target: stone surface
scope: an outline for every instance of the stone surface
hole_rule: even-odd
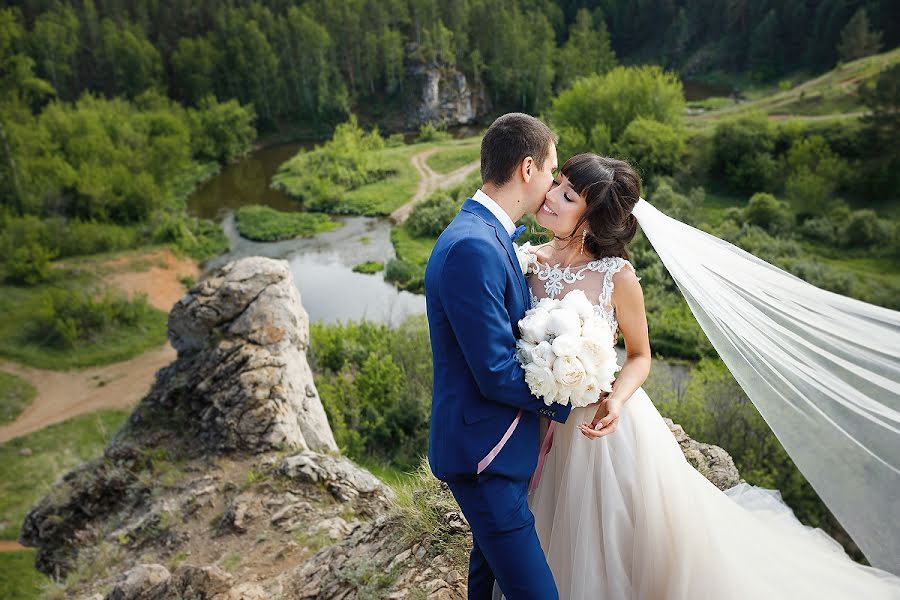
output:
[[[195,453],[231,451],[261,452],[284,447],[325,451],[338,450],[320,400],[306,356],[309,340],[309,323],[287,261],[252,256],[232,262],[199,283],[173,307],[168,320],[169,339],[178,352],[178,360],[158,372],[154,386],[132,414],[120,436],[153,445],[162,437],[176,435]]]
[[[741,482],[742,480],[733,460],[725,450],[717,446],[698,442],[687,435],[682,427],[668,418],[664,419],[680,446],[688,462],[709,480],[721,490],[725,490]]]
[[[490,109],[490,103],[484,86],[477,86],[468,81],[465,75],[453,66],[414,59],[417,47],[412,43],[407,49],[408,57],[408,78],[412,92],[407,101],[410,107],[407,116],[406,128],[415,129],[426,123],[443,126],[454,126],[474,123],[479,117],[488,113]]]

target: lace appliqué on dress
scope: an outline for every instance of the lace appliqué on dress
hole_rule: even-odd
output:
[[[573,270],[569,267],[560,270],[560,264],[552,265],[547,265],[538,261],[537,256],[530,251],[526,276],[533,275],[544,283],[544,290],[548,298],[555,298],[561,294],[565,286],[574,284],[585,279],[585,274],[589,272],[603,272],[603,278],[601,290],[598,300],[598,304],[594,304],[595,314],[605,319],[613,332],[618,332],[618,325],[614,307],[611,302],[611,297],[614,285],[613,276],[626,265],[630,266],[634,271],[633,265],[627,260],[621,257],[609,256],[588,263]],[[529,286],[532,308],[540,301]]]

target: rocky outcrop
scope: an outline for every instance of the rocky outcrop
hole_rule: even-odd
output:
[[[489,98],[483,85],[476,85],[469,81],[465,75],[454,66],[415,58],[417,54],[415,46],[410,46],[408,53],[408,79],[412,86],[407,98],[408,109],[406,127],[410,129],[417,129],[422,125],[429,122],[439,126],[455,126],[473,123],[490,110]]]
[[[119,438],[147,445],[159,444],[163,437],[183,441],[189,454],[199,455],[208,452],[239,451],[255,452],[283,448],[337,451],[337,447],[316,389],[306,355],[309,343],[309,323],[287,262],[257,256],[234,261],[193,287],[172,309],[168,323],[169,340],[178,352],[178,360],[158,372],[155,385],[131,416]]]
[[[718,446],[698,442],[687,435],[682,427],[668,418],[664,419],[678,442],[687,461],[719,489],[725,490],[743,481],[740,476],[732,458],[725,450]]]

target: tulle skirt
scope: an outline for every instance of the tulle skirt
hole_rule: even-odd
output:
[[[614,434],[591,441],[578,432],[577,425],[592,420],[595,408],[574,408],[566,424],[556,425],[552,449],[546,459],[540,484],[530,499],[538,533],[562,600],[718,600],[729,599],[900,600],[900,577],[853,562],[838,543],[821,530],[801,524],[777,492],[742,483],[722,493],[687,462],[675,438],[642,387],[626,402]]]

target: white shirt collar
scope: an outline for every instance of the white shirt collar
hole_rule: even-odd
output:
[[[487,208],[500,222],[504,227],[508,234],[511,236],[515,230],[515,225],[504,209],[485,193],[480,189],[473,195],[472,199],[478,202]]]

